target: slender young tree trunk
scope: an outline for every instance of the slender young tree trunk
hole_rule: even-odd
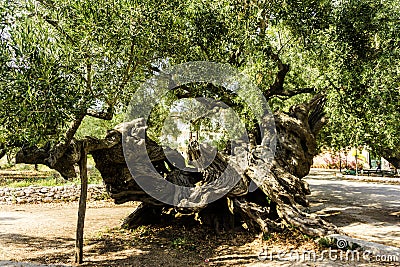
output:
[[[81,158],[79,162],[80,172],[81,185],[81,189],[79,201],[79,205],[76,236],[75,257],[75,263],[79,264],[83,263],[83,246],[84,224],[86,211],[87,189],[88,185],[87,168],[87,146],[85,140],[82,145],[81,152]]]
[[[358,176],[358,148],[356,148],[355,162],[356,166],[355,165],[356,171],[356,176]]]

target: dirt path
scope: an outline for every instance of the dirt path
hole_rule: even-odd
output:
[[[344,231],[351,236],[387,245],[395,246],[400,248],[400,185],[392,185],[364,182],[343,180],[339,177],[336,177],[334,171],[330,171],[312,170],[310,174],[306,179],[309,183],[312,194],[308,199],[310,200],[310,211],[318,214],[338,226]]]
[[[110,203],[93,202],[88,204],[85,226],[84,266],[143,266],[147,267],[164,266],[219,266],[232,265],[243,262],[247,263],[257,261],[257,256],[262,246],[260,238],[244,232],[238,233],[228,233],[217,236],[211,231],[202,227],[195,227],[178,225],[142,227],[134,231],[124,230],[119,228],[123,218],[133,211],[135,204],[117,205]],[[65,266],[73,266],[75,229],[77,216],[77,203],[59,203],[57,204],[23,205],[6,205],[0,206],[0,266],[15,267],[32,267],[60,265]],[[220,255],[226,255],[239,254],[238,260],[218,260],[219,264],[208,264],[207,259]],[[240,254],[252,254],[254,258],[242,260]]]
[[[31,258],[45,258],[51,253],[65,252],[66,249],[72,253],[74,245],[78,204],[76,201],[72,203],[42,204],[22,205],[0,205],[0,259],[6,260],[10,259],[17,260],[24,260],[28,256]],[[131,204],[117,206],[110,202],[90,202],[88,205],[85,223],[85,232],[89,234],[119,226],[121,224],[121,220],[134,210],[134,206]]]

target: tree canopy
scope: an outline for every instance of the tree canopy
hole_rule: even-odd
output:
[[[177,1],[59,1],[35,0],[13,1],[1,2],[0,47],[0,105],[0,142],[9,148],[49,142],[56,143],[74,136],[84,117],[91,116],[103,119],[111,119],[113,115],[122,113],[139,84],[151,75],[162,71],[165,66],[190,61],[204,60],[231,64],[250,76],[268,98],[272,108],[287,111],[291,105],[308,99],[318,92],[326,94],[328,123],[320,137],[320,145],[334,148],[366,144],[379,153],[388,153],[392,156],[398,155],[399,131],[399,1],[344,0],[340,1],[315,0],[297,1]],[[217,89],[213,94],[223,100]]]

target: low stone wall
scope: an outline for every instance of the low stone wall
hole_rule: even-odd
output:
[[[17,188],[0,188],[0,204],[15,204],[38,203],[63,202],[78,201],[80,194],[80,186],[74,185],[67,185],[65,186],[39,187],[32,186]],[[88,200],[101,200],[109,198],[104,185],[88,185]]]

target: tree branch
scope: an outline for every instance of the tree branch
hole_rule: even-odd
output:
[[[381,153],[386,160],[393,165],[396,169],[400,169],[400,153],[398,150],[394,149],[383,149],[383,151],[381,151]]]
[[[268,96],[276,95],[277,93],[279,96],[279,92],[280,92],[284,91],[283,86],[285,78],[287,74],[290,70],[290,65],[288,64],[284,64],[280,58],[278,54],[273,53],[271,56],[273,60],[277,62],[278,68],[278,72],[276,75],[274,83],[270,86],[268,94]]]
[[[56,29],[65,36],[68,41],[72,44],[76,45],[76,43],[73,39],[67,32],[62,29],[58,23],[58,21],[50,19],[49,17],[41,15],[41,14],[37,12],[35,13],[44,19],[44,20]],[[37,0],[40,4],[46,7],[51,10],[54,10],[55,8],[54,3],[50,1],[47,2],[43,0]]]
[[[288,64],[284,64],[277,53],[272,53],[271,58],[277,63],[278,67],[278,71],[276,74],[275,80],[274,82],[264,94],[264,96],[268,99],[275,96],[280,97],[289,98],[296,95],[304,93],[308,93],[315,92],[315,88],[311,87],[298,88],[298,89],[293,90],[289,90],[284,88],[284,82],[287,74],[290,70],[290,65]]]
[[[326,123],[327,121],[325,115],[326,115],[324,109],[326,101],[326,100],[325,96],[321,95],[317,95],[314,101],[312,106],[313,110],[309,116],[308,121],[310,128],[315,137]]]
[[[228,61],[231,65],[236,66],[238,68],[243,64],[244,60],[245,59],[239,60],[239,59],[243,52],[244,46],[244,42],[242,42],[236,50],[231,52],[231,54]]]
[[[70,127],[65,134],[63,142],[59,143],[50,150],[49,157],[45,160],[46,164],[52,168],[57,164],[59,159],[63,157],[75,135],[81,124],[84,118],[87,114],[87,110],[84,106],[79,112],[74,121],[72,122]],[[87,58],[86,71],[86,89],[87,93],[92,92],[92,81],[91,74],[92,66],[89,58]]]
[[[209,61],[210,59],[210,54],[207,48],[200,42],[197,43],[201,50],[202,50],[206,57],[206,60]]]
[[[134,58],[133,52],[134,54],[134,41],[133,38],[131,43],[130,50],[130,54],[129,59],[125,72],[124,76],[121,83],[120,87],[121,91],[126,85],[131,78],[138,64],[135,64],[132,68],[132,66]]]
[[[49,24],[53,27],[66,38],[66,40],[75,46],[78,46],[77,42],[60,26],[57,20],[52,19],[47,16],[43,15],[36,11],[35,14],[39,17],[40,17]],[[38,0],[39,3],[51,10],[55,9],[54,3],[51,1],[46,2],[42,0]],[[78,73],[79,77],[85,82],[87,82],[86,78],[80,73]]]
[[[97,111],[89,109],[87,110],[86,115],[96,118],[104,120],[112,120],[114,112],[114,111],[113,107],[108,107],[106,111]]]
[[[315,88],[311,87],[303,87],[305,88],[301,88],[294,90],[286,90],[286,89],[275,93],[271,95],[268,95],[268,97],[275,97],[273,96],[284,98],[289,98],[296,95],[306,93],[310,93],[315,92]]]

